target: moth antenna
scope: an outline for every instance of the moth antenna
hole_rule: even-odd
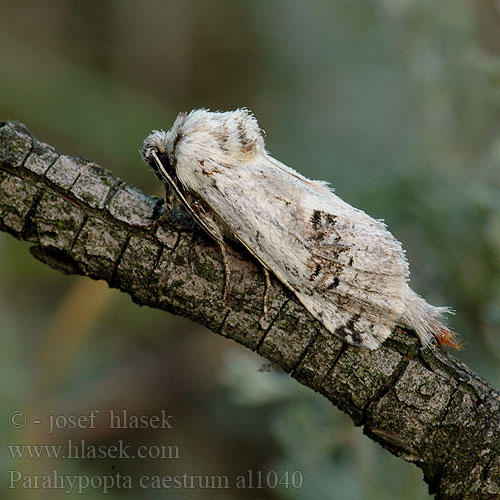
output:
[[[216,241],[219,246],[222,256],[222,262],[224,266],[224,287],[222,291],[222,301],[226,300],[227,293],[229,289],[229,281],[231,274],[231,270],[227,257],[226,246],[222,237],[213,230],[207,224],[193,209],[193,208],[182,193],[177,185],[167,171],[158,157],[155,150],[151,152],[151,153],[157,165],[162,177],[174,191],[175,195],[193,218],[201,227],[210,236]]]
[[[157,165],[162,176],[169,185],[173,190],[176,196],[196,222],[211,236],[218,242],[220,242],[220,237],[213,232],[202,219],[198,216],[184,196],[179,189],[177,185],[170,176],[159,159],[155,151],[152,151],[151,153]]]

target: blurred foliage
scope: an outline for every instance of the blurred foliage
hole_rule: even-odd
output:
[[[279,371],[263,374],[259,372],[259,360],[249,354],[230,350],[227,354],[225,366],[220,375],[221,382],[227,386],[231,400],[245,408],[256,406],[271,409],[271,432],[274,439],[281,447],[283,454],[271,460],[268,466],[271,470],[284,471],[301,471],[304,476],[304,485],[299,489],[290,488],[280,491],[280,498],[294,499],[327,498],[353,500],[367,498],[381,500],[392,498],[418,499],[427,497],[422,479],[422,474],[415,466],[409,470],[408,465],[373,444],[366,446],[367,438],[363,438],[361,429],[353,426],[349,418],[334,409],[328,401],[299,384],[289,382],[289,378]]]
[[[267,148],[274,156],[312,178],[329,180],[343,199],[385,221],[403,243],[412,268],[412,286],[435,305],[453,305],[458,314],[449,320],[467,345],[457,356],[492,383],[500,386],[500,12],[497,1],[429,0],[207,1],[55,0],[0,2],[0,117],[24,120],[36,136],[68,154],[88,157],[148,192],[158,192],[158,185],[137,154],[143,139],[152,128],[168,128],[178,112],[198,107],[225,110],[247,105],[267,132]],[[325,400],[279,373],[257,373],[260,361],[195,325],[158,311],[138,308],[125,296],[80,278],[60,275],[31,258],[26,245],[0,233],[0,338],[2,343],[0,429],[2,443],[60,443],[69,437],[97,445],[123,440],[131,444],[177,444],[182,453],[180,460],[13,460],[4,446],[0,450],[3,477],[14,468],[33,475],[57,469],[63,474],[183,474],[226,474],[233,477],[246,471],[299,470],[305,475],[302,488],[203,490],[147,490],[148,498],[232,499],[236,498],[415,499],[429,498],[419,470],[379,449]],[[20,431],[7,426],[8,413],[21,408],[32,419],[45,419],[50,413],[87,414],[92,409],[127,408],[131,414],[154,415],[165,409],[174,416],[174,430],[111,430],[107,427],[47,434],[33,424]],[[0,489],[8,498],[72,498],[60,491],[10,489],[3,479]],[[106,498],[137,498],[141,490],[114,489]],[[102,494],[90,488],[84,498],[102,498]]]

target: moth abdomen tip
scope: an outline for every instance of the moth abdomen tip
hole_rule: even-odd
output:
[[[457,334],[445,327],[442,327],[437,334],[434,334],[434,338],[435,338],[439,345],[446,345],[452,347],[456,349],[460,349],[465,345],[457,339]]]

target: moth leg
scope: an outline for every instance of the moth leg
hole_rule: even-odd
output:
[[[264,272],[265,282],[265,287],[263,299],[263,314],[267,314],[268,311],[269,293],[271,285],[270,281],[270,277],[268,269],[264,266],[262,266],[263,274]]]
[[[159,217],[152,222],[152,223],[141,226],[139,227],[142,227],[146,229],[153,229],[157,227],[160,224],[167,218],[169,214],[169,210],[167,209],[163,211],[163,212]]]
[[[224,284],[223,288],[222,301],[225,301],[228,293],[230,283],[231,269],[228,262],[226,248],[223,240],[216,239],[219,246],[222,258],[224,269]]]
[[[222,297],[222,301],[225,301],[229,290],[231,271],[227,256],[226,245],[225,247],[223,232],[211,214],[206,212],[202,211],[197,203],[193,203],[194,208],[190,206],[191,215],[198,224],[217,244],[220,250],[224,269],[224,283]]]

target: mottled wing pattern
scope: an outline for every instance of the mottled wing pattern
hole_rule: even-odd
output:
[[[234,235],[241,242],[294,293],[303,305],[334,334],[354,345],[375,348],[387,337],[404,310],[403,299],[408,270],[400,245],[385,228],[384,224],[345,203],[322,184],[307,180],[270,157],[260,155],[244,168],[204,160],[203,172],[198,180],[198,193],[215,213],[223,219]]]
[[[360,212],[357,224],[352,223],[353,213],[347,219],[344,211],[336,212],[335,207],[330,206],[328,210],[303,210],[296,218],[297,230],[306,235],[306,243],[309,253],[306,279],[301,291],[297,292],[297,296],[313,315],[321,319],[327,328],[340,337],[355,345],[362,345],[374,348],[387,337],[405,308],[403,299],[406,286],[407,267],[400,246],[385,229],[382,223],[365,217]],[[339,316],[343,318],[339,325]],[[335,304],[334,309],[328,304]]]

